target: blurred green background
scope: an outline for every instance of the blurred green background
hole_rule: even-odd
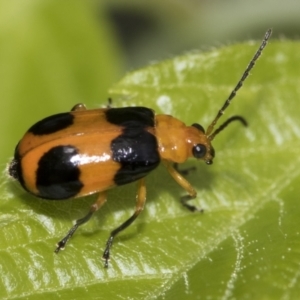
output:
[[[94,108],[104,104],[108,96],[108,88],[128,71],[151,63],[193,50],[207,50],[213,47],[251,39],[261,38],[266,29],[270,27],[274,29],[273,38],[278,37],[293,39],[298,38],[300,23],[299,15],[300,9],[300,2],[289,0],[284,2],[271,0],[263,1],[240,1],[236,0],[226,1],[217,0],[211,1],[182,0],[124,1],[120,0],[100,1],[59,1],[55,0],[35,1],[0,0],[0,7],[0,117],[1,142],[0,165],[4,167],[14,148],[24,131],[36,121],[48,115],[70,109],[75,103],[82,102]]]

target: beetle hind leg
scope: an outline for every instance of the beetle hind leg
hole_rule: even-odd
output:
[[[188,203],[191,200],[197,197],[197,193],[195,190],[191,185],[180,173],[181,173],[178,169],[178,164],[175,164],[175,167],[171,165],[172,164],[168,161],[164,160],[163,162],[168,171],[173,178],[181,187],[187,191],[188,195],[182,196],[180,199],[182,205],[191,211],[194,212],[198,211],[199,212],[203,212],[203,209],[197,207]]]
[[[82,103],[80,103],[76,104],[76,105],[72,107],[71,111],[82,111],[86,110],[86,106]]]
[[[96,202],[91,206],[90,210],[87,215],[82,218],[77,220],[75,224],[69,231],[65,237],[57,243],[57,247],[54,252],[57,253],[65,248],[65,246],[69,240],[73,235],[78,228],[80,226],[84,224],[89,221],[92,216],[106,201],[106,192],[101,192],[103,193],[100,193]]]
[[[108,262],[110,258],[110,250],[112,246],[115,236],[122,231],[132,224],[135,219],[136,219],[143,209],[146,201],[146,190],[144,177],[138,181],[138,190],[136,200],[136,205],[134,214],[128,219],[118,227],[111,231],[110,235],[106,243],[106,246],[102,257],[104,261],[104,265],[106,269],[108,266]]]

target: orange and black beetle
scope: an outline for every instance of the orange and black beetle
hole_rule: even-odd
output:
[[[59,252],[64,246],[80,225],[88,221],[94,212],[98,210],[106,201],[106,191],[112,187],[138,181],[137,203],[134,214],[126,221],[110,233],[103,256],[107,268],[113,239],[116,235],[131,224],[143,209],[146,198],[146,191],[144,177],[162,162],[177,183],[187,191],[188,195],[181,198],[182,204],[193,212],[198,209],[187,202],[196,197],[196,192],[177,169],[176,165],[183,162],[190,157],[203,160],[208,164],[212,164],[215,153],[210,141],[232,121],[238,120],[246,125],[245,120],[239,116],[231,117],[217,129],[213,131],[215,125],[248,75],[265,46],[271,34],[271,30],[267,30],[263,41],[240,80],[209,127],[206,131],[198,124],[187,126],[179,120],[169,115],[155,115],[151,109],[144,107],[108,108],[104,109],[87,110],[83,104],[76,105],[71,112],[57,114],[46,118],[33,125],[26,133],[16,147],[14,157],[9,167],[9,175],[18,180],[25,190],[40,198],[49,199],[65,199],[79,197],[99,192],[98,200],[92,205],[88,214],[84,218],[78,220],[68,233],[58,244],[55,252]]]

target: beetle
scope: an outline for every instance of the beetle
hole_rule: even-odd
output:
[[[97,210],[102,207],[106,200],[107,191],[116,186],[138,181],[138,185],[135,210],[131,217],[111,232],[103,254],[104,266],[107,267],[110,256],[110,252],[115,236],[130,225],[138,216],[144,208],[146,197],[145,176],[153,170],[162,162],[176,182],[187,192],[186,196],[181,197],[181,203],[191,211],[200,210],[188,202],[198,194],[177,168],[177,164],[182,163],[189,157],[203,160],[208,165],[212,164],[215,154],[214,148],[211,143],[217,134],[234,121],[239,121],[245,125],[248,125],[242,116],[232,116],[214,131],[214,127],[233,99],[264,49],[272,33],[270,28],[266,33],[262,42],[238,83],[229,96],[206,131],[199,123],[187,126],[181,121],[170,115],[159,114],[155,115],[154,111],[145,107],[106,108],[89,110],[82,104],[75,105],[70,112],[61,113],[50,116],[34,124],[25,134],[15,148],[14,157],[9,166],[8,171],[10,176],[17,180],[26,191],[40,198],[60,200],[81,197],[99,192],[98,198],[84,217],[78,220],[63,239],[58,242],[55,252],[58,253],[66,244],[80,225],[86,223]]]

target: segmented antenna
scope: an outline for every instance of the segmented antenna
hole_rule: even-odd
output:
[[[268,41],[272,33],[272,29],[268,29],[268,31],[266,32],[262,42],[260,46],[253,57],[242,76],[238,83],[229,96],[218,113],[215,118],[209,126],[206,131],[206,134],[211,141],[214,137],[215,137],[216,133],[210,133],[213,131],[214,127],[219,119],[224,113],[224,112],[229,105],[230,105],[231,101],[235,96],[238,90],[242,87],[243,83],[247,77],[248,77],[249,73],[254,66],[257,60],[260,56]],[[219,129],[218,132],[220,131]]]

